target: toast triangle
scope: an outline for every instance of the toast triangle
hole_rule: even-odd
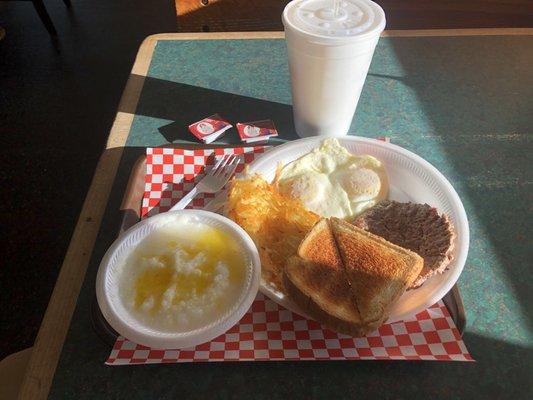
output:
[[[343,220],[331,217],[330,222],[334,238],[347,275],[362,323],[379,325],[388,319],[390,308],[411,284],[418,275],[423,265],[423,260],[418,254],[395,245],[378,236],[374,235]]]
[[[334,330],[354,336],[360,336],[364,333],[360,325],[360,319],[348,281],[328,220],[322,219],[313,228],[299,246],[298,257],[292,257],[286,265],[284,273],[284,282],[287,292],[304,311]]]

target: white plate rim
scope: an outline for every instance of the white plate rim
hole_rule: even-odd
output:
[[[427,309],[440,300],[450,291],[457,281],[464,268],[468,254],[470,237],[468,219],[462,201],[453,186],[448,180],[436,167],[420,156],[404,148],[394,144],[376,139],[356,136],[336,137],[340,142],[347,141],[381,147],[408,158],[418,164],[438,182],[457,214],[456,230],[463,233],[461,239],[456,241],[456,256],[453,262],[456,266],[451,270],[446,270],[447,280],[428,298],[407,312],[391,315],[386,323],[405,320]],[[263,167],[284,152],[289,152],[301,145],[319,145],[326,137],[309,137],[288,142],[270,149],[250,163],[248,169],[249,173],[256,173],[260,174]],[[287,297],[283,297],[261,278],[259,290],[275,302],[288,309],[301,315],[307,316],[298,306]]]

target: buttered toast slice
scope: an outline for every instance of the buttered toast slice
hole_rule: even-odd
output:
[[[298,248],[298,256],[307,261],[331,266],[331,268],[339,271],[343,271],[343,265],[328,219],[322,219],[315,224],[311,230],[305,237],[300,244]]]
[[[361,325],[359,314],[353,300],[350,287],[342,271],[331,269],[327,265],[310,262],[295,256],[290,258],[286,266],[283,277],[285,288],[291,299],[295,301],[301,308],[313,318],[332,330],[354,336],[363,336],[366,332]]]
[[[360,319],[351,291],[346,274],[331,231],[328,220],[322,218],[313,228],[299,246],[298,257],[292,257],[286,265],[284,273],[284,283],[289,296],[306,312],[314,318],[334,330],[355,336],[363,335],[359,325]]]
[[[381,325],[389,316],[390,306],[395,303],[398,299],[417,277],[423,266],[423,259],[416,253],[393,244],[378,236],[374,235],[343,220],[336,218],[331,218],[330,222],[333,234],[359,313],[364,324]]]

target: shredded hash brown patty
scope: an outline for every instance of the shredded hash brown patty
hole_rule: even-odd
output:
[[[227,207],[226,211],[227,215],[244,229],[252,238],[258,249],[262,266],[262,278],[281,292],[286,293],[282,281],[283,269],[289,258],[297,254],[298,247],[305,236],[320,218],[317,214],[305,209],[300,201],[283,195],[277,191],[276,187],[270,184],[257,174],[247,179],[233,179],[229,186]]]

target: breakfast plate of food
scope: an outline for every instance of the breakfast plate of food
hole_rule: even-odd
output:
[[[441,299],[455,284],[464,267],[469,247],[468,221],[462,202],[450,182],[431,164],[415,154],[398,146],[373,139],[349,136],[341,138],[308,138],[286,143],[267,152],[250,164],[245,174],[230,182],[224,213],[248,233],[257,247],[261,261],[260,291],[288,309],[310,317],[337,331],[357,336],[367,334],[384,323],[402,320],[426,309]]]
[[[204,209],[163,212],[136,223],[133,219],[122,221],[128,228],[112,245],[101,262],[96,283],[97,299],[101,314],[111,327],[104,324],[104,332],[118,333],[140,344],[155,348],[183,348],[208,341],[236,324],[250,306],[258,290],[287,309],[314,320],[335,331],[357,337],[368,335],[383,324],[406,319],[434,305],[453,288],[464,266],[469,246],[468,220],[461,201],[450,183],[436,168],[414,153],[389,143],[360,137],[316,138],[293,141],[271,149],[244,167]],[[128,185],[128,202],[134,210],[143,195],[144,170],[139,167],[131,179],[142,184]]]

